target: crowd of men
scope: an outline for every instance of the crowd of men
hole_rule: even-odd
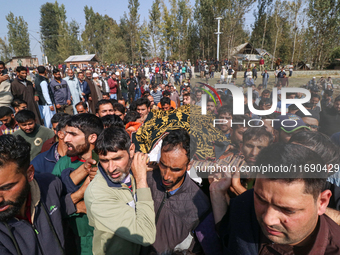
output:
[[[0,254],[96,254],[246,254],[340,254],[340,168],[340,96],[333,95],[334,87],[327,81],[311,82],[303,86],[311,92],[311,100],[303,105],[311,114],[305,114],[295,105],[287,105],[287,115],[281,115],[281,89],[289,84],[277,80],[274,91],[261,84],[253,87],[252,95],[244,94],[244,115],[235,115],[233,109],[233,96],[228,89],[217,89],[217,96],[204,101],[203,95],[209,92],[204,84],[191,86],[190,79],[194,71],[189,62],[167,63],[157,62],[147,67],[119,65],[92,67],[37,67],[34,76],[28,79],[31,71],[24,67],[17,67],[14,76],[8,72],[4,63],[0,62],[0,200]],[[173,128],[170,116],[182,113],[200,112],[203,107],[207,109],[206,121],[216,119],[225,121],[209,129],[212,133],[207,134],[202,122],[200,131],[211,137],[223,137],[222,141],[202,141],[198,131],[185,127]],[[150,151],[141,152],[136,135],[157,115],[170,129],[161,134],[148,134],[149,139],[159,138]],[[231,165],[238,161],[237,171],[211,173],[207,179],[193,177],[196,162],[208,162],[212,164],[228,158]],[[311,169],[319,166],[319,171],[303,171],[281,172],[279,176],[268,172],[249,174],[242,172],[240,166],[254,167],[263,165],[278,167],[291,165]],[[198,158],[196,151],[203,144],[214,143],[215,158]],[[254,108],[258,110],[276,109],[272,115],[258,116],[249,111],[248,99],[251,95]],[[306,97],[301,93],[287,93],[286,98],[290,99]],[[159,148],[157,160],[151,160],[150,154]],[[276,96],[278,101],[276,106],[272,102]],[[228,62],[222,69],[231,67]],[[250,125],[252,119],[257,125]],[[162,125],[155,121],[152,125]]]

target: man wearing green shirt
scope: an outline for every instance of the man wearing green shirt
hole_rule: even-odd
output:
[[[122,73],[121,86],[122,97],[125,99],[126,102],[128,99],[128,92],[127,83],[125,77],[125,73]]]
[[[51,138],[55,135],[52,130],[40,125],[36,123],[36,117],[33,111],[27,110],[21,110],[16,114],[15,119],[18,124],[20,129],[14,132],[13,135],[16,136],[20,135],[29,143],[31,144],[30,158],[31,162],[40,152],[43,145],[45,141]]]
[[[84,193],[88,185],[95,175],[97,170],[97,155],[93,152],[97,138],[103,129],[102,121],[96,115],[85,113],[84,114],[74,115],[66,124],[64,141],[68,148],[66,156],[62,157],[56,164],[52,173],[53,174],[61,178],[62,181],[67,190],[67,193],[72,193],[72,199],[79,213],[71,215],[68,222],[74,234],[79,237],[77,244],[78,254],[85,255],[92,255],[92,249],[93,227],[89,226],[84,199]]]

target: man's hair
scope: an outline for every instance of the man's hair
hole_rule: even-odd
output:
[[[129,154],[130,145],[131,147],[130,137],[124,128],[116,127],[109,127],[102,132],[97,139],[95,149],[94,149],[97,154],[106,156],[108,152],[116,152],[120,150],[127,151]]]
[[[125,104],[126,102],[126,101],[124,97],[122,97],[117,100],[124,100]]]
[[[29,110],[22,110],[18,112],[15,116],[15,120],[19,123],[24,123],[30,120],[35,120],[36,118],[35,113]]]
[[[264,165],[274,167],[286,167],[289,169],[292,165],[299,169],[300,166],[315,166],[319,165],[324,168],[324,161],[318,154],[305,146],[294,144],[280,144],[273,144],[261,150],[256,161],[256,166]],[[261,177],[277,181],[284,182],[288,184],[292,183],[295,181],[304,181],[305,185],[304,193],[313,195],[315,201],[316,201],[320,193],[324,190],[326,182],[327,173],[322,172],[317,173],[317,171],[313,172],[309,171],[308,173],[304,171],[282,171],[278,172],[272,171],[262,173]]]
[[[16,72],[20,73],[22,71],[26,71],[27,73],[27,69],[23,66],[19,66],[16,68]]]
[[[272,105],[272,100],[269,98],[262,98],[259,103],[259,107],[260,106],[268,104]]]
[[[5,63],[2,61],[0,61],[0,66],[1,64],[4,68],[5,67]]]
[[[23,100],[18,98],[19,99],[14,99],[11,104],[11,105],[13,108],[21,106],[19,105],[21,104],[26,104],[27,106],[27,102]]]
[[[248,122],[251,118],[249,116],[245,115],[233,115],[232,117],[233,123],[231,128],[234,130],[235,130],[241,127],[249,127]],[[244,125],[242,124],[233,124],[236,123],[244,123]]]
[[[113,105],[111,101],[107,99],[101,99],[103,100],[98,101],[95,107],[95,112],[98,113],[100,106],[103,105],[109,104]]]
[[[130,122],[134,122],[141,117],[139,113],[135,111],[131,111],[130,109],[129,113],[128,111],[124,118],[124,125],[125,125]]]
[[[166,89],[163,93],[163,97],[166,96],[171,96],[171,92],[167,90]]]
[[[86,103],[81,101],[79,102],[74,106],[76,107],[81,105],[81,107],[82,105],[84,109],[88,109],[88,107]]]
[[[65,128],[66,127],[66,123],[70,120],[72,116],[68,114],[66,114],[64,113],[59,120],[55,130],[57,131],[55,132],[58,132]]]
[[[253,139],[261,141],[266,138],[268,139],[268,145],[271,145],[273,142],[273,135],[269,132],[267,131],[265,127],[261,126],[263,127],[248,128],[243,134],[243,144],[248,141]]]
[[[90,134],[95,134],[98,136],[102,132],[103,128],[103,124],[100,118],[95,115],[87,113],[83,113],[81,114],[75,115],[70,118],[67,122],[66,125],[70,127],[74,127],[80,129],[85,135],[86,140]]]
[[[124,124],[122,119],[116,115],[107,115],[101,118],[101,119],[103,123],[104,127],[104,128],[115,127],[125,128]]]
[[[270,90],[266,89],[262,91],[261,95],[268,94],[270,94]]]
[[[60,70],[56,68],[57,69],[53,69],[53,74],[55,74],[59,72],[60,72]]]
[[[165,104],[167,104],[171,105],[171,101],[170,98],[166,97],[163,97],[160,101],[161,106],[165,106]]]
[[[200,90],[196,90],[195,92],[195,96],[197,93],[204,93]]]
[[[210,102],[211,104],[211,102],[214,103],[214,100],[210,98],[207,100],[207,104],[208,103]]]
[[[70,116],[69,114],[61,112],[62,113],[58,113],[54,114],[52,118],[51,117],[51,122],[52,124],[59,123],[61,119],[62,120],[65,116]]]
[[[136,107],[144,105],[146,105],[147,108],[149,108],[151,103],[147,98],[140,98],[135,101],[136,103]]]
[[[233,110],[231,106],[224,105],[222,106],[218,109],[218,114],[216,115],[220,116],[221,114],[228,113],[231,115],[233,114]]]
[[[323,160],[327,164],[338,164],[340,156],[340,149],[331,141],[329,137],[319,132],[315,132],[307,130],[304,130],[298,133],[293,134],[289,141],[291,143],[299,144],[308,148],[312,150],[318,154]]]
[[[331,90],[325,90],[324,93],[324,95],[332,96],[333,95],[333,91]]]
[[[105,96],[110,96],[110,94],[106,92],[103,92],[102,95]]]
[[[188,163],[189,163],[196,151],[196,140],[192,137],[189,135],[188,131],[182,128],[170,131],[168,135],[163,139],[161,151],[168,152],[173,150],[178,147],[182,148],[186,151],[186,155],[188,159]]]
[[[43,66],[38,66],[38,68],[37,69],[39,74],[44,74],[46,70],[47,69]]]
[[[122,113],[122,114],[126,114],[125,113],[126,108],[121,104],[120,103],[116,103],[113,105],[113,109],[116,111],[118,111]]]
[[[29,168],[30,162],[30,154],[31,146],[24,138],[20,136],[6,135],[2,135],[0,138],[0,168],[2,168],[10,162],[16,163],[18,167],[16,168],[17,173],[25,174],[27,169]]]
[[[312,93],[311,96],[311,98],[314,98],[315,97],[319,99],[320,101],[320,97],[321,98],[319,94]]]
[[[1,106],[0,109],[0,118],[2,118],[6,116],[8,116],[14,114],[12,109],[8,107],[4,106]]]

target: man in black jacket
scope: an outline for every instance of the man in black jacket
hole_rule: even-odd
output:
[[[327,108],[323,109],[320,113],[320,125],[319,123],[320,128],[320,132],[321,132],[329,136],[340,131],[340,96],[337,96],[334,101],[333,107],[331,108]]]
[[[4,135],[0,137],[0,241],[0,255],[25,254],[33,254],[37,255],[48,254],[55,255],[64,254],[64,239],[62,223],[62,213],[71,214],[77,212],[69,194],[61,200],[62,192],[62,184],[59,179],[50,174],[41,174],[34,177],[34,168],[30,163],[30,144],[25,141],[22,137],[15,137],[11,135]]]

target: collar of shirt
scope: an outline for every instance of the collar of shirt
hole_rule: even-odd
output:
[[[71,157],[71,161],[72,163],[78,160],[78,161],[82,162],[86,162],[87,161],[82,159],[78,156],[73,156],[75,157]]]

